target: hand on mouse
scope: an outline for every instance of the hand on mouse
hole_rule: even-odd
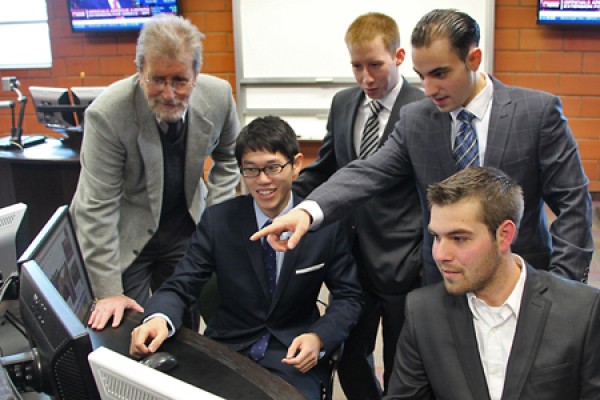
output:
[[[131,334],[130,354],[135,357],[143,357],[156,351],[168,336],[168,328],[167,321],[163,318],[159,317],[155,317],[134,329]],[[149,344],[146,343],[150,340]]]

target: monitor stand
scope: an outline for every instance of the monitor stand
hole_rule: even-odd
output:
[[[18,150],[36,145],[45,142],[46,137],[42,135],[25,135],[21,137],[21,141],[20,145],[13,142],[10,136],[6,137],[0,138],[0,149],[5,150],[13,149]]]

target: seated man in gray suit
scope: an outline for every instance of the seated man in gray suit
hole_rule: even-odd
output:
[[[152,297],[145,308],[145,323],[132,332],[131,353],[136,356],[143,356],[156,351],[165,339],[181,326],[183,312],[195,302],[212,273],[216,274],[220,301],[207,326],[206,335],[247,356],[294,386],[309,399],[319,399],[320,383],[328,369],[321,352],[326,358],[343,342],[358,319],[362,305],[361,291],[345,230],[337,223],[307,235],[301,246],[290,252],[276,254],[266,241],[252,242],[249,237],[257,228],[289,210],[301,200],[291,193],[292,182],[299,174],[303,158],[294,132],[288,124],[276,117],[257,118],[242,130],[237,141],[235,154],[245,183],[250,194],[207,208],[191,240],[189,249],[171,276]],[[325,315],[320,317],[316,302],[323,283],[327,285],[332,297]]]
[[[151,292],[169,276],[187,248],[188,241],[205,206],[221,202],[234,196],[239,177],[234,154],[235,139],[240,130],[231,86],[224,80],[198,73],[202,63],[202,34],[190,21],[171,15],[158,15],[147,22],[139,34],[136,52],[137,73],[109,86],[86,111],[79,182],[71,207],[85,263],[95,295],[98,299],[89,321],[92,328],[102,329],[112,316],[112,326],[119,326],[125,308],[141,311]],[[204,164],[209,155],[214,161],[205,183]]]
[[[521,188],[501,171],[492,168],[470,167],[432,186],[428,190],[431,219],[428,227],[433,239],[433,257],[443,277],[443,283],[416,290],[407,296],[404,327],[397,348],[394,370],[391,377],[387,400],[412,399],[492,400],[509,399],[532,400],[565,400],[600,399],[600,290],[535,269],[511,250],[523,214],[524,202]]]
[[[584,172],[576,143],[563,113],[560,99],[554,95],[535,90],[506,85],[490,75],[479,71],[482,60],[482,51],[479,47],[480,32],[478,23],[467,14],[451,9],[429,11],[416,25],[411,36],[413,67],[421,79],[427,98],[403,106],[393,132],[382,148],[365,160],[356,160],[341,169],[309,195],[304,203],[251,238],[256,239],[269,233],[269,241],[278,249],[293,248],[308,229],[322,223],[326,224],[346,215],[360,205],[386,190],[415,180],[421,204],[425,204],[427,187],[448,177],[467,165],[480,165],[498,168],[514,179],[524,190],[525,206],[521,233],[513,248],[535,268],[550,271],[570,279],[586,282],[593,250],[591,199],[588,189],[588,179]],[[431,253],[432,238],[425,228],[423,244],[423,285],[439,282],[442,278],[433,261]],[[546,213],[546,204],[557,217],[549,227]],[[429,211],[422,209],[424,228],[429,224]],[[283,231],[295,232],[287,241],[279,240]]]

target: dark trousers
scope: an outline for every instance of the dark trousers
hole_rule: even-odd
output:
[[[124,294],[138,302],[143,307],[147,303],[152,293],[158,289],[163,282],[171,276],[177,264],[187,250],[189,240],[195,228],[193,221],[189,218],[174,231],[166,230],[159,230],[148,243],[138,257],[122,275]],[[198,331],[199,325],[199,314],[194,305],[184,317],[184,326]]]
[[[328,367],[325,361],[320,362],[313,368],[304,374],[297,370],[295,367],[282,363],[281,360],[286,357],[287,351],[287,347],[271,336],[264,358],[256,362],[261,366],[277,376],[283,379],[298,390],[301,394],[309,400],[320,400],[320,394],[321,377],[325,376]],[[246,349],[243,354],[248,355],[249,349]]]
[[[344,343],[343,353],[338,368],[338,372],[340,383],[348,400],[373,400],[380,399],[384,393],[374,373],[372,354],[374,350],[378,330],[381,320],[383,342],[384,388],[386,388],[393,368],[396,346],[404,320],[404,309],[406,294],[402,294],[397,296],[376,294],[365,289],[364,294],[365,306],[362,314],[358,322]]]

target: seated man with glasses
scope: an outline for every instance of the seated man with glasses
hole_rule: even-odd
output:
[[[303,158],[294,131],[286,122],[277,117],[257,118],[243,129],[238,138],[235,152],[237,161],[250,194],[207,208],[190,241],[190,247],[170,278],[160,287],[147,304],[143,324],[133,331],[130,352],[135,356],[144,356],[156,351],[166,338],[181,326],[183,314],[195,301],[211,274],[216,273],[220,302],[205,331],[206,335],[253,359],[260,365],[286,380],[309,399],[319,399],[321,381],[328,371],[325,360],[345,339],[357,320],[362,308],[362,298],[354,261],[350,253],[347,237],[338,222],[307,234],[301,245],[285,253],[275,253],[266,241],[249,241],[251,234],[274,218],[287,212],[301,200],[291,192],[292,182],[299,174]],[[323,283],[327,286],[332,298],[325,314],[321,318],[316,302]]]
[[[137,73],[113,84],[100,95],[86,111],[79,183],[71,207],[77,230],[77,235],[97,301],[88,323],[92,328],[102,329],[112,317],[112,326],[118,326],[126,308],[142,312],[151,293],[169,276],[187,248],[188,242],[205,207],[234,197],[239,179],[234,150],[239,124],[231,87],[226,81],[199,73],[202,62],[202,33],[190,22],[180,17],[163,15],[155,17],[145,24],[139,35],[136,52]],[[199,320],[191,309],[186,325],[196,329]],[[213,163],[205,181],[204,163],[210,155]]]

